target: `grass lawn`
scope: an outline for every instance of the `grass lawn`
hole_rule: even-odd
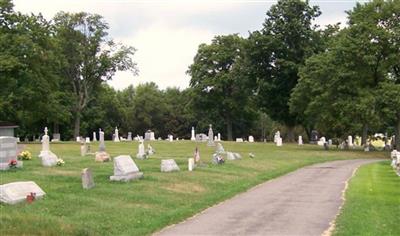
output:
[[[388,161],[370,164],[360,167],[355,176],[351,179],[349,187],[346,193],[346,201],[341,213],[336,222],[336,228],[333,235],[393,235],[400,235],[400,177],[396,175]]]
[[[205,142],[200,144],[189,141],[168,142],[164,141],[151,142],[157,153],[147,160],[134,160],[144,175],[142,180],[127,183],[109,182],[109,176],[113,174],[113,163],[96,163],[93,156],[80,157],[80,144],[72,142],[51,145],[51,150],[66,162],[65,167],[42,167],[37,157],[40,150],[40,144],[28,144],[25,148],[33,153],[34,157],[32,161],[24,161],[24,168],[13,172],[0,172],[0,184],[16,181],[35,181],[47,194],[43,200],[36,201],[32,204],[0,205],[0,235],[64,235],[68,234],[79,235],[148,235],[166,226],[180,221],[204,209],[246,190],[255,185],[284,174],[306,165],[332,160],[358,158],[384,158],[385,153],[381,152],[365,153],[359,150],[347,151],[330,150],[325,152],[322,147],[307,145],[300,147],[294,144],[285,144],[280,148],[272,144],[223,142],[225,150],[237,152],[243,155],[243,160],[229,161],[221,166],[211,165],[211,158],[214,148],[207,147]],[[120,143],[106,142],[106,148],[112,157],[122,154],[129,154],[135,158],[138,148],[138,142],[126,142]],[[187,158],[192,156],[197,144],[199,147],[201,158],[208,165],[191,172],[187,172]],[[81,189],[81,169],[91,167],[97,187],[89,190]],[[175,158],[182,171],[173,173],[160,173],[160,163],[162,158]],[[377,181],[395,178],[388,173],[381,178],[377,177]],[[395,216],[387,214],[380,219],[383,224],[388,217]],[[249,151],[257,155],[253,160],[248,157]],[[92,150],[97,150],[98,143],[92,143]],[[397,218],[400,211],[397,205]]]

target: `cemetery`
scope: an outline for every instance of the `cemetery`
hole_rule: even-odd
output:
[[[290,0],[262,1],[181,1],[79,1],[72,3],[66,0],[45,1],[1,0],[0,10],[0,235],[281,235],[400,235],[400,1],[312,1]]]

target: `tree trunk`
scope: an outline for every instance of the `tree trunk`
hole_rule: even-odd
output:
[[[227,137],[228,141],[232,141],[233,140],[232,127],[232,121],[229,116],[227,119]]]
[[[75,120],[74,129],[74,137],[76,141],[76,138],[80,136],[80,121],[81,117],[80,116],[80,112],[76,112]]]
[[[368,129],[368,125],[366,124],[364,124],[362,130],[362,144],[361,142],[362,146],[363,146],[367,144]]]
[[[400,114],[398,114],[397,119],[397,123],[395,140],[396,150],[400,152]]]
[[[294,126],[288,126],[287,141],[290,142],[295,142],[294,133]]]

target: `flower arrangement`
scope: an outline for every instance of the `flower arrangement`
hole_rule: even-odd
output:
[[[32,192],[30,194],[26,196],[26,200],[28,203],[32,203],[35,199],[36,197],[36,193]]]
[[[57,161],[57,166],[63,166],[65,163],[63,159],[59,158]]]
[[[32,154],[28,151],[23,151],[18,155],[18,159],[21,160],[31,160],[32,158]]]
[[[10,160],[9,165],[10,169],[13,169],[17,168],[17,160]]]

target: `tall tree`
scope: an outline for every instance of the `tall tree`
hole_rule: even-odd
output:
[[[116,44],[107,37],[107,33],[108,25],[100,15],[84,13],[69,13],[61,12],[56,15],[54,19],[56,31],[56,37],[60,51],[60,55],[62,62],[62,75],[70,85],[66,89],[71,89],[74,100],[74,105],[71,109],[75,117],[74,128],[74,137],[79,136],[81,119],[82,113],[92,98],[93,91],[98,88],[103,81],[111,79],[117,70],[131,70],[135,76],[137,73],[137,67],[132,58],[135,52],[135,48]]]
[[[296,85],[299,77],[298,72],[299,67],[304,64],[305,60],[321,47],[318,43],[319,34],[316,30],[316,26],[311,22],[321,14],[317,6],[310,7],[308,1],[294,0],[280,0],[266,13],[267,17],[261,30],[253,32],[249,37],[250,47],[249,57],[252,74],[252,79],[256,81],[258,86],[258,103],[266,112],[273,119],[288,126],[289,130],[292,130],[296,124],[296,116],[289,112],[289,100],[292,90]],[[292,141],[294,138],[293,131],[289,132],[288,139]]]
[[[251,90],[246,85],[247,81],[240,71],[241,66],[240,62],[244,56],[243,44],[245,40],[237,35],[228,35],[226,36],[216,36],[210,45],[205,44],[201,44],[195,57],[193,63],[189,68],[188,72],[191,77],[190,85],[193,90],[193,105],[199,116],[203,117],[207,117],[210,122],[216,124],[220,118],[226,128],[228,141],[233,139],[233,126],[240,118],[249,113],[248,105],[251,94]]]

